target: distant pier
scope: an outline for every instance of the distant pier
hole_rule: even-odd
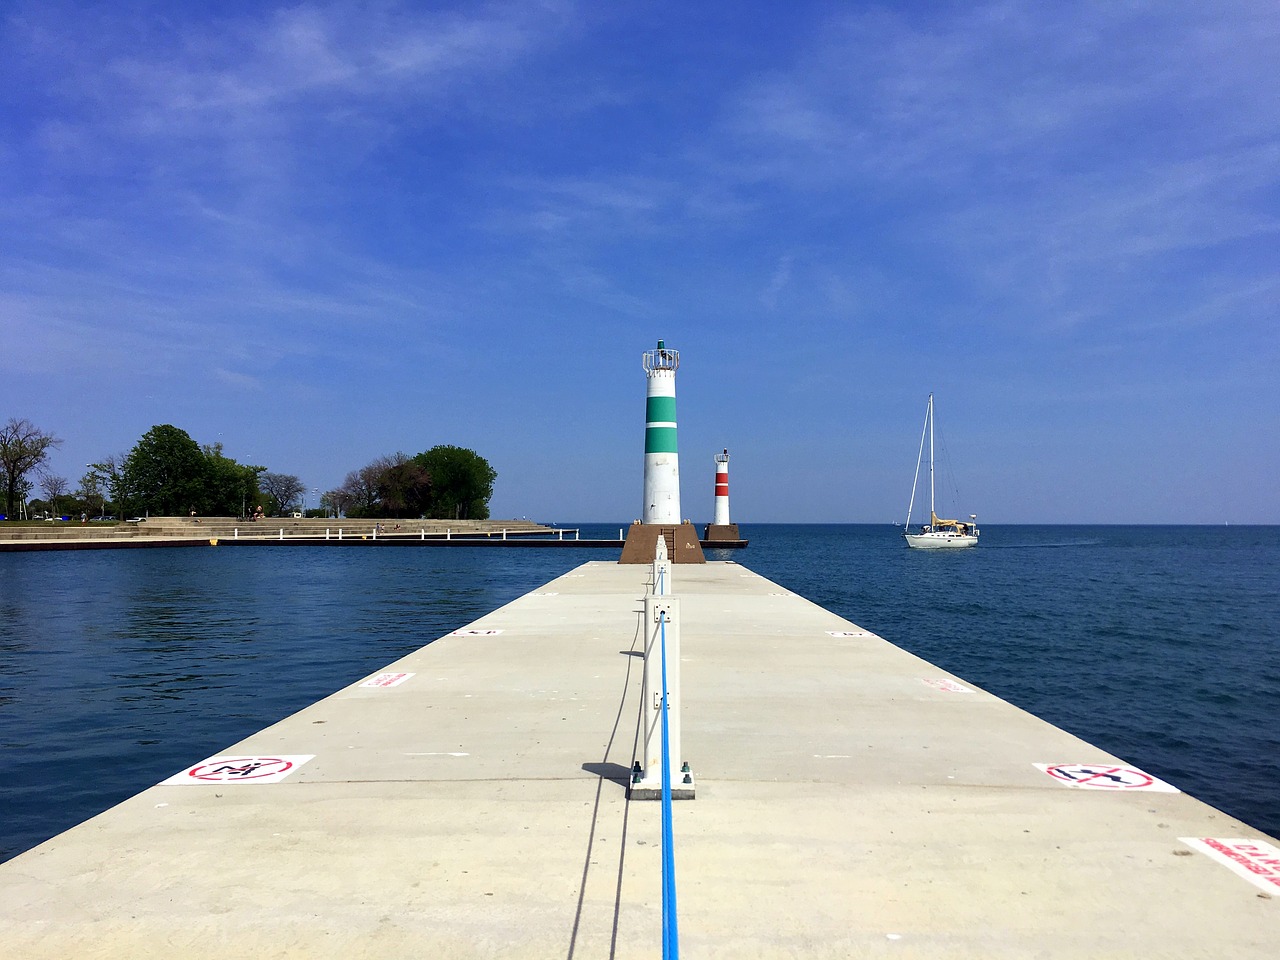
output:
[[[476,521],[277,518],[255,521],[232,518],[155,517],[142,521],[108,524],[57,521],[35,526],[0,526],[0,552],[163,547],[309,545],[352,546],[467,546],[622,549],[626,528],[620,526],[618,538],[580,538],[580,529],[550,526],[526,520],[494,520]],[[749,540],[702,540],[704,546],[729,549],[745,548]]]
[[[78,957],[171,958],[226,956],[514,958],[653,958],[662,953],[660,804],[627,798],[642,717],[655,706],[640,697],[650,567],[593,560],[436,640],[212,757],[196,757],[169,779],[0,866],[0,940],[6,960]],[[675,567],[672,593],[681,602],[682,756],[697,773],[697,797],[675,805],[673,833],[681,951],[688,957],[1088,958],[1273,957],[1280,938],[1280,848],[1260,832],[730,561]]]

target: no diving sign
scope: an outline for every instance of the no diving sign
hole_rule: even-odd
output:
[[[957,693],[972,693],[973,690],[956,681],[949,678],[922,678],[922,682],[927,685],[946,692]]]
[[[1037,763],[1033,765],[1053,778],[1068,785],[1084,789],[1123,791],[1143,790],[1158,792],[1180,792],[1177,788],[1141,770],[1106,764],[1043,764]]]
[[[216,784],[251,783],[262,784],[279,782],[309,760],[315,755],[278,755],[274,756],[222,756],[210,758],[190,768],[163,781],[162,784]]]
[[[411,672],[385,672],[370,678],[359,684],[360,687],[389,688],[398,686],[415,675]]]

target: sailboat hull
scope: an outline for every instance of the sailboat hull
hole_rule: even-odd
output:
[[[978,542],[978,537],[974,535],[964,535],[939,532],[931,532],[918,534],[903,534],[909,547],[919,549],[956,549],[976,546]]]

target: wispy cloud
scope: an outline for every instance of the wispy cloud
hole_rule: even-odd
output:
[[[1273,104],[1280,80],[1244,99],[1237,83],[1264,73],[1278,39],[1276,17],[1260,4],[1236,4],[1257,14],[1250,47],[1225,52],[1225,27],[1250,21],[1240,9],[1175,6],[1158,12],[1141,7],[1095,3],[1052,11],[1024,4],[996,3],[947,14],[865,12],[849,14],[827,24],[789,69],[773,71],[744,93],[728,127],[746,150],[803,162],[831,177],[876,177],[888,184],[900,178],[948,183],[954,177],[1007,178],[1015,184],[1029,177],[1055,174],[1091,153],[1098,164],[1136,155],[1164,156],[1198,152],[1205,145],[1191,133],[1209,133],[1215,145],[1244,133],[1275,132]],[[839,169],[824,164],[836,156],[845,162]]]
[[[24,81],[40,76],[48,82],[47,111],[33,116],[27,129],[15,128],[15,160],[43,176],[20,178],[39,191],[53,177],[94,176],[100,192],[118,190],[126,179],[137,200],[161,200],[176,190],[199,196],[208,208],[220,209],[249,196],[264,206],[295,200],[302,184],[318,179],[317,162],[341,172],[409,129],[451,122],[478,110],[512,70],[554,48],[570,22],[556,4],[492,4],[467,13],[394,4],[267,7],[248,17],[161,19],[141,24],[126,8],[76,12],[33,7],[2,25],[5,46],[24,67]]]
[[[1280,155],[1280,76],[1268,66],[1280,58],[1280,17],[1272,5],[1244,2],[1211,8],[1187,4],[1160,8],[1096,3],[1055,10],[1004,2],[948,13],[870,11],[845,14],[825,25],[789,67],[774,70],[744,91],[721,130],[739,151],[736,164],[725,154],[723,166],[743,184],[769,184],[798,198],[808,194],[813,217],[841,190],[880,198],[880,209],[863,224],[868,233],[935,257],[943,270],[968,273],[968,286],[1011,301],[1025,298],[1050,331],[1068,316],[1085,323],[1119,310],[1145,327],[1170,298],[1194,310],[1201,293],[1185,258],[1238,248],[1239,266],[1257,282],[1275,268],[1248,252],[1249,245],[1274,246],[1278,225],[1272,204]]]
[[[470,101],[528,59],[546,54],[569,24],[562,4],[494,4],[462,12],[394,4],[269,6],[246,18],[138,19],[126,8],[69,11],[32,5],[0,25],[0,35],[25,74],[10,92],[27,89],[33,76],[47,79],[48,93],[11,124],[0,159],[0,234],[12,238],[4,265],[9,323],[42,363],[102,367],[114,352],[144,345],[157,363],[180,365],[186,352],[225,357],[231,370],[239,342],[252,344],[250,365],[260,370],[282,354],[273,330],[283,323],[301,331],[301,342],[333,343],[333,324],[385,327],[440,316],[434,307],[449,288],[425,264],[388,265],[315,212],[326,201],[350,205],[364,191],[385,190],[378,165],[363,173],[370,156],[419,126],[466,114]],[[253,315],[262,319],[230,336],[227,331]],[[100,351],[75,348],[87,340],[108,341]],[[422,288],[430,304],[404,302]],[[384,193],[369,210],[384,211],[390,198]]]
[[[793,256],[789,254],[779,258],[777,265],[766,288],[761,296],[762,303],[771,311],[776,310],[779,296],[791,281]]]
[[[604,236],[617,236],[658,229],[680,215],[678,189],[673,183],[653,178],[621,173],[608,177],[593,178],[577,176],[551,178],[507,177],[495,186],[503,188],[503,198],[497,201],[486,222],[489,228],[499,231],[532,231],[547,236],[590,237],[597,242]]]
[[[349,97],[380,110],[388,107],[387,98],[440,94],[457,83],[503,73],[553,42],[566,21],[553,5],[494,4],[467,14],[392,4],[366,6],[305,4],[291,7],[264,7],[256,17],[205,21],[195,19],[166,21],[141,36],[125,10],[116,18],[109,13],[87,18],[82,29],[114,32],[115,42],[106,44],[60,25],[72,43],[64,53],[80,62],[59,88],[64,97],[80,96],[111,108],[110,117],[155,134],[177,134],[226,117],[238,120],[317,95],[329,102]],[[33,46],[49,25],[13,24],[14,42]]]

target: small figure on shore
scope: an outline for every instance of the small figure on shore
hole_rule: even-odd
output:
[[[81,523],[83,524],[87,523],[87,514],[82,511],[81,518]]]

